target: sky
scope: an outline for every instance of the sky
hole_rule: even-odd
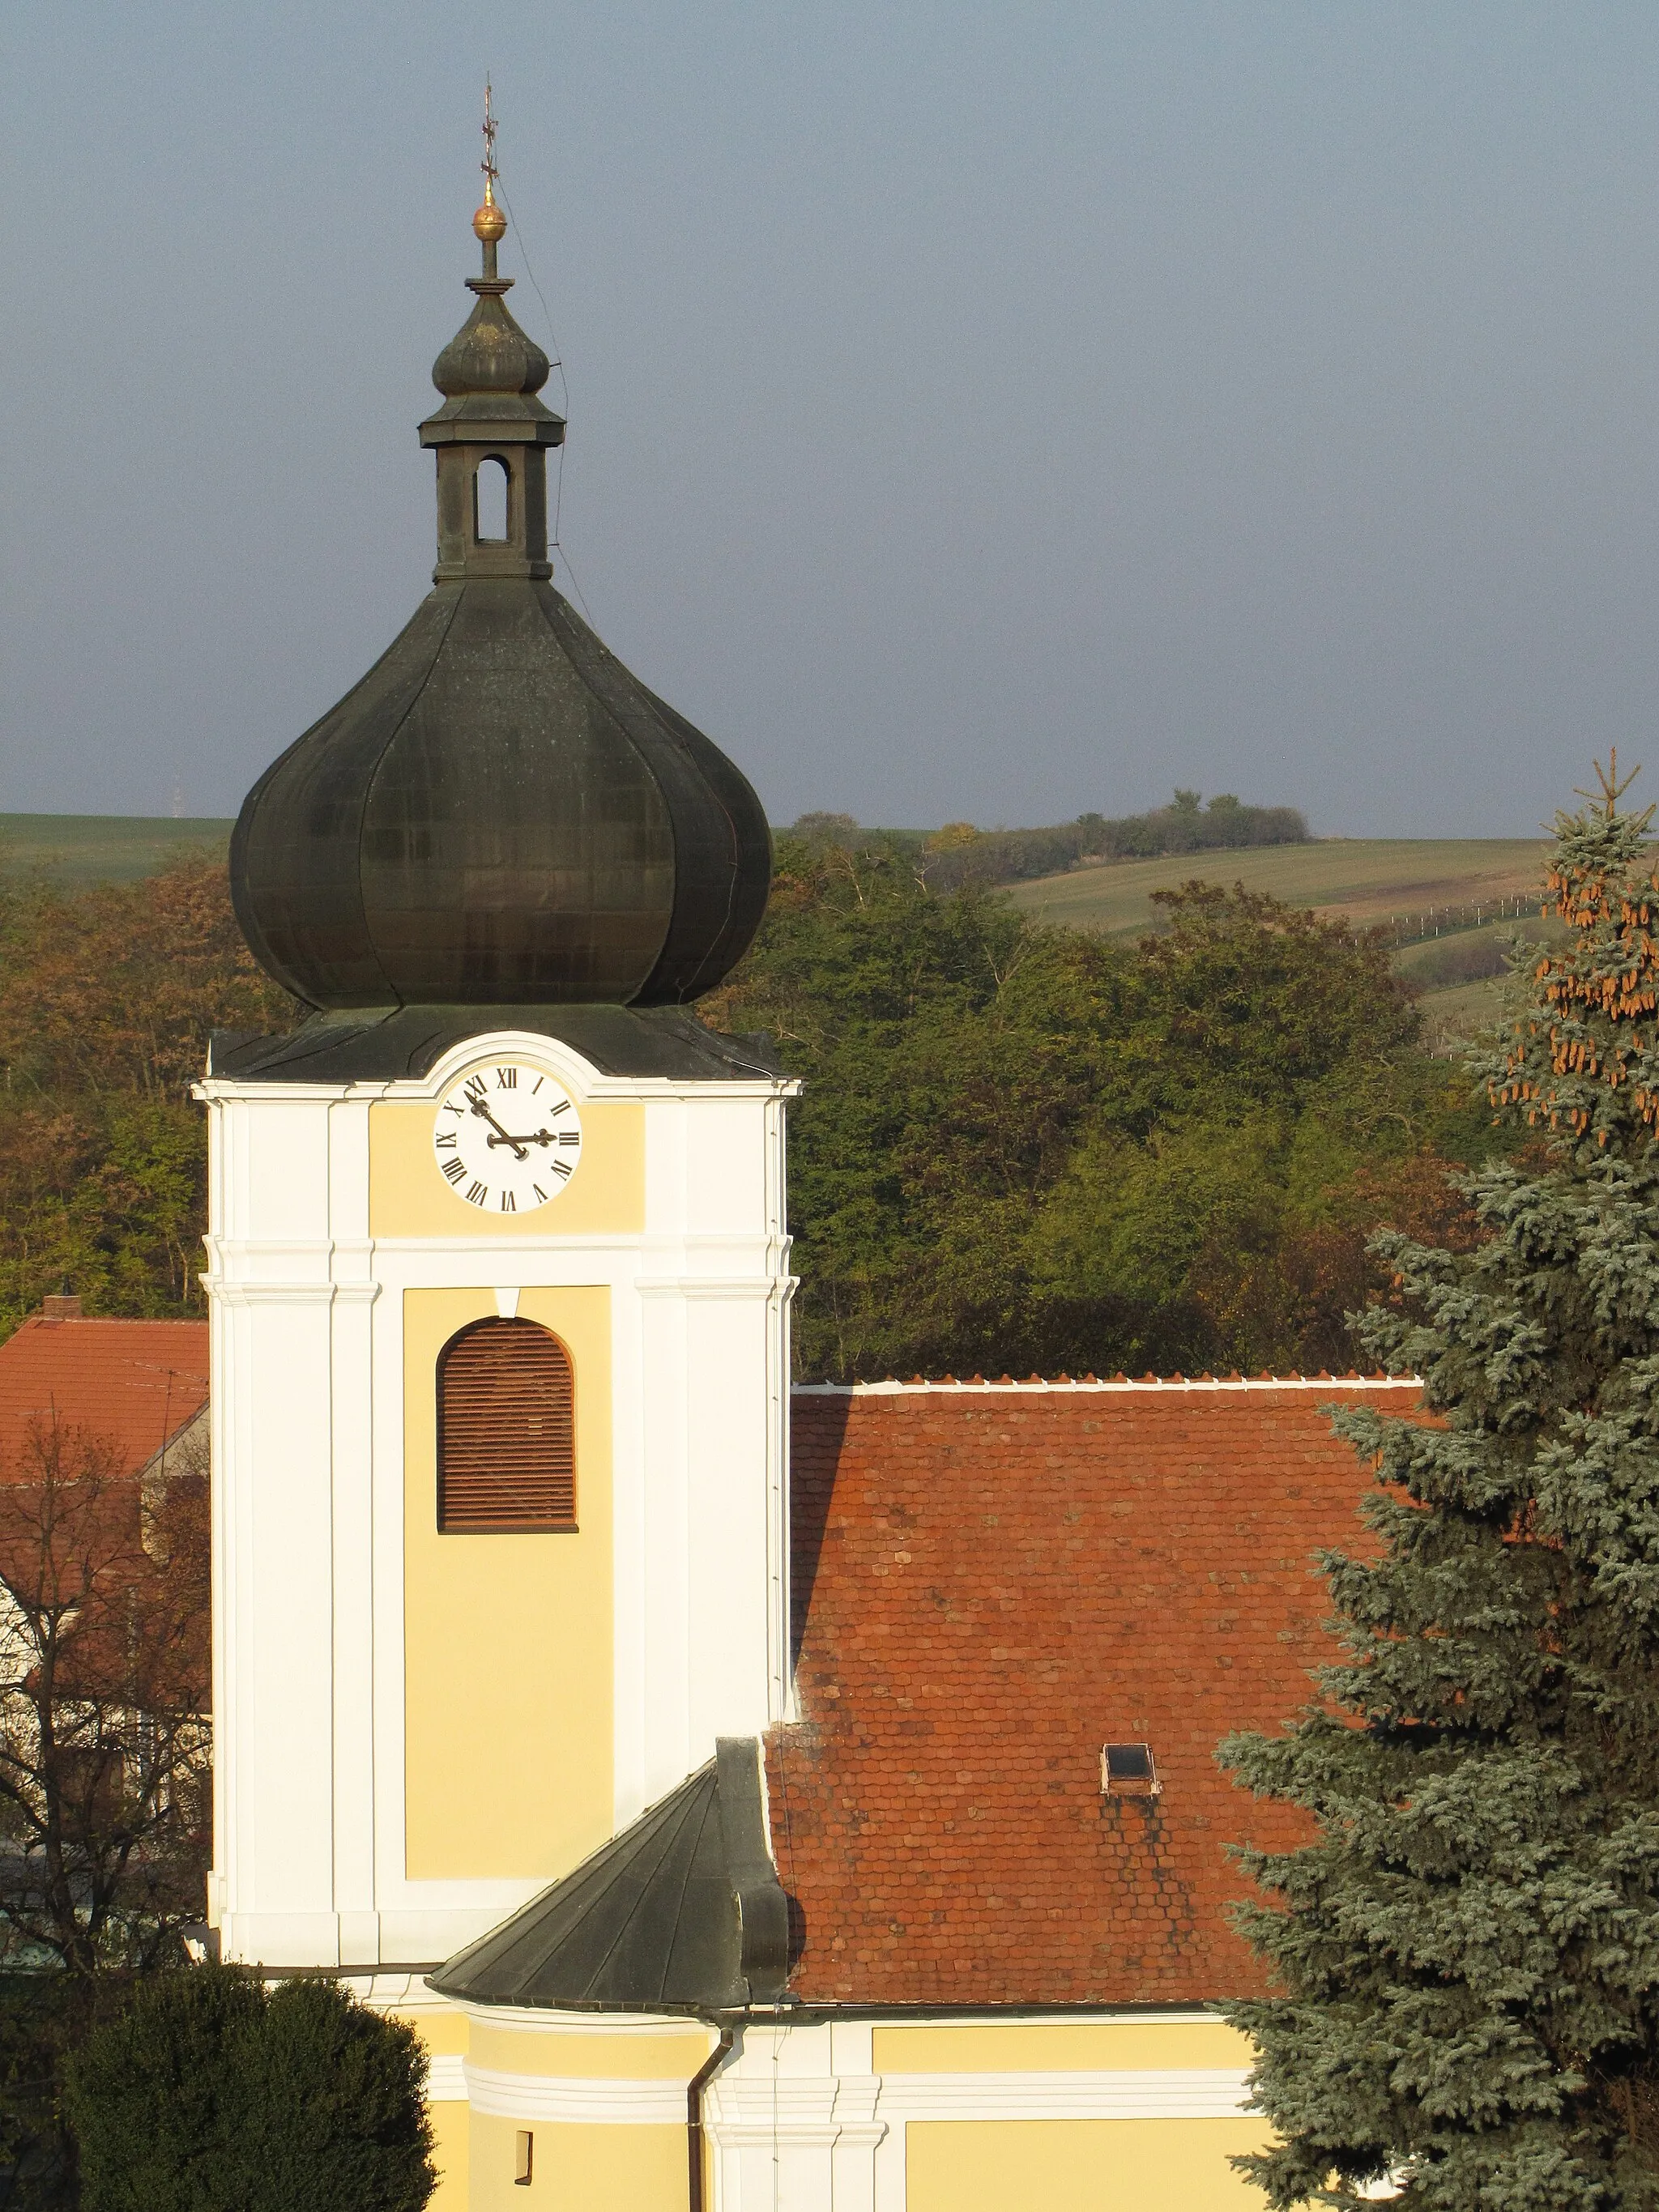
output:
[[[1529,836],[1615,744],[1659,799],[1659,11],[1649,0],[1389,5],[1382,0],[1031,0],[861,4],[278,0],[252,9],[162,0],[57,0],[0,22],[0,811],[231,814],[258,771],[365,672],[430,588],[433,464],[416,442],[433,357],[469,312],[483,77],[494,76],[514,313],[562,357],[569,399],[557,577],[611,647],[739,763],[779,823],[821,808],[885,824],[1038,823],[1156,805],[1176,786],[1302,807],[1322,835]]]

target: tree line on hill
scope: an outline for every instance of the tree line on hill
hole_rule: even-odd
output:
[[[1092,863],[1310,842],[1309,826],[1298,809],[1246,805],[1230,794],[1215,795],[1205,805],[1198,792],[1177,789],[1170,805],[1141,814],[1114,818],[1088,811],[1073,822],[1039,828],[982,830],[968,823],[952,823],[934,832],[866,830],[845,814],[817,813],[803,815],[782,837],[813,848],[832,848],[858,852],[881,850],[905,857],[936,890],[1030,880]]]

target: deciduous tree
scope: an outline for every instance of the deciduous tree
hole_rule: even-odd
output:
[[[77,1976],[113,1968],[146,1968],[177,1953],[180,1923],[201,1917],[206,1861],[210,1636],[205,1468],[185,1455],[146,1481],[127,1471],[110,1445],[52,1417],[33,1425],[20,1463],[0,1469],[0,1966],[53,1964]]]

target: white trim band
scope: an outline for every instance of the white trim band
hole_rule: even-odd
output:
[[[515,2120],[630,2125],[687,2124],[687,2093],[685,2081],[607,2077],[565,2077],[502,2072],[479,2067],[468,2061],[464,2064],[467,2094],[472,2110],[482,2114]]]
[[[428,2102],[465,2102],[469,2097],[465,2074],[465,2062],[459,2055],[439,2054],[429,2057],[427,2091]]]
[[[945,2074],[889,2075],[883,2076],[878,2110],[890,2121],[976,2118],[1067,2120],[1235,2118],[1249,2111],[1249,2073],[1243,2069],[1157,2069]]]
[[[879,2142],[890,2126],[928,2120],[1006,2120],[1204,2119],[1236,2118],[1248,2112],[1249,2074],[1243,2069],[1158,2069],[891,2075],[881,2077],[716,2077],[707,2094],[707,2121],[716,2141],[733,2144],[777,2136],[790,2143]],[[439,2069],[460,2065],[471,2109],[489,2116],[526,2121],[613,2124],[684,2124],[686,2084],[677,2080],[556,2076],[502,2072],[456,2061],[434,2060],[430,2095],[435,2100],[460,2093],[438,2086]]]

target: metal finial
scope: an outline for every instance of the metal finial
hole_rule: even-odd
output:
[[[493,110],[493,89],[487,77],[485,88],[483,121],[484,157],[480,166],[486,179],[483,201],[473,216],[472,228],[484,247],[485,276],[495,276],[495,246],[507,227],[506,218],[495,201],[495,186],[499,174],[495,144],[498,124]]]
[[[495,143],[498,125],[493,112],[493,90],[488,76],[486,82],[483,128],[484,142],[484,157],[481,166],[486,179],[485,204],[494,205],[494,184],[499,173],[495,154]]]

